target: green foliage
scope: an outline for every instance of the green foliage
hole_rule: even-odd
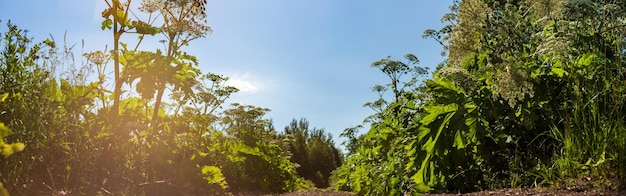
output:
[[[298,174],[307,180],[309,180],[314,183],[316,187],[321,188],[329,187],[331,172],[342,164],[342,158],[337,148],[335,148],[334,143],[330,134],[326,134],[323,129],[309,128],[309,122],[304,118],[299,121],[293,119],[291,123],[285,127],[283,136],[288,142],[288,146],[287,148],[291,154],[290,160],[298,165],[296,169]]]
[[[16,152],[20,152],[20,151],[24,150],[25,146],[24,144],[19,142],[15,143],[6,143],[4,142],[4,138],[12,134],[11,130],[2,123],[0,123],[0,152],[5,158],[11,155]]]
[[[16,131],[11,136],[4,124],[0,124],[0,148],[5,155],[27,148],[9,158],[0,157],[0,180],[2,186],[18,195],[55,194],[104,195],[225,195],[231,192],[252,192],[277,193],[307,188],[305,180],[298,176],[294,165],[289,159],[288,152],[269,120],[262,118],[269,109],[237,105],[232,109],[220,112],[227,98],[239,90],[225,84],[227,77],[210,73],[200,74],[196,57],[181,50],[188,43],[207,34],[211,30],[200,20],[205,17],[191,2],[183,3],[168,2],[157,5],[158,9],[142,3],[140,10],[150,12],[148,20],[132,19],[129,14],[131,6],[116,0],[106,2],[109,6],[103,13],[103,29],[113,30],[115,50],[110,56],[106,51],[97,51],[83,54],[88,64],[76,65],[72,47],[57,48],[53,38],[34,45],[24,31],[9,23],[7,32],[2,34],[0,53],[0,91],[9,93],[2,97],[5,102],[0,103],[0,120]],[[140,35],[138,43],[143,42],[143,36],[155,36],[160,33],[165,36],[165,49],[152,51],[138,50],[139,44],[133,48],[119,42],[121,35],[134,29]],[[116,69],[112,82],[105,75],[108,63],[113,63]],[[98,73],[95,83],[88,80],[92,66],[96,66]],[[167,86],[170,91],[171,103],[161,103]],[[155,23],[152,12],[169,11],[155,15],[164,18],[163,24]],[[120,96],[122,83],[130,85],[125,91],[129,96]],[[109,82],[114,85],[113,89],[107,89]],[[15,141],[10,145],[5,141]]]
[[[426,30],[423,36],[436,39],[448,54],[447,58],[428,79],[424,79],[428,69],[416,66],[420,60],[414,55],[405,55],[405,61],[397,61],[387,57],[370,64],[389,78],[389,83],[372,87],[379,99],[364,104],[375,112],[359,126],[343,131],[349,153],[344,163],[330,136],[320,129],[310,128],[305,120],[293,121],[282,134],[277,133],[271,121],[263,117],[270,109],[237,104],[222,110],[227,98],[239,90],[225,84],[229,77],[211,73],[201,74],[196,57],[181,50],[191,42],[206,35],[211,31],[198,7],[188,1],[145,1],[138,10],[147,12],[148,20],[132,18],[130,3],[111,0],[103,13],[102,28],[113,31],[114,49],[110,56],[105,50],[86,53],[88,64],[76,65],[71,46],[57,47],[53,38],[35,44],[25,31],[9,22],[0,43],[0,91],[5,93],[0,98],[0,165],[0,195],[8,195],[8,190],[19,195],[53,194],[110,195],[225,195],[231,193],[279,193],[308,188],[305,178],[319,187],[331,186],[363,195],[410,195],[429,192],[465,192],[492,188],[536,186],[563,178],[593,177],[605,179],[622,176],[625,172],[626,132],[624,122],[626,83],[624,67],[626,20],[625,3],[618,1],[568,1],[556,0],[490,1],[476,0],[456,1],[451,7],[452,13],[443,16],[442,21],[450,24],[439,30]],[[160,36],[165,48],[151,50],[138,49],[144,36]],[[134,48],[118,41],[126,32],[140,35]],[[110,82],[105,75],[108,63],[114,63],[114,79]],[[98,68],[97,80],[91,83],[88,76],[93,64]],[[357,136],[357,130],[365,125],[370,126],[367,133]],[[127,84],[126,97],[122,96],[122,84]],[[168,92],[171,103],[162,101]]]
[[[277,193],[294,191],[306,187],[302,178],[297,175],[295,166],[289,159],[287,149],[283,149],[283,140],[279,137],[270,121],[262,118],[269,109],[245,105],[233,104],[233,108],[224,111],[224,117],[221,122],[225,132],[235,138],[230,142],[225,143],[228,152],[227,159],[222,169],[227,179],[232,179],[229,183],[230,189],[234,192],[266,192]]]
[[[341,135],[349,138],[350,153],[346,163],[335,172],[335,188],[354,192],[361,195],[390,195],[432,192],[464,192],[491,188],[533,186],[544,183],[550,183],[558,179],[591,176],[605,179],[624,176],[623,85],[624,31],[625,5],[617,1],[556,1],[552,0],[500,1],[455,1],[451,7],[452,13],[445,15],[442,21],[451,23],[442,30],[426,30],[423,36],[433,38],[444,46],[444,51],[449,52],[447,59],[422,86],[405,91],[394,89],[398,80],[391,73],[405,73],[387,58],[372,64],[392,79],[389,86],[378,85],[372,89],[381,95],[389,87],[394,90],[396,100],[391,102],[381,99],[364,105],[375,109],[376,114],[365,120],[371,123],[369,132],[358,137],[352,127]]]
[[[420,87],[416,85],[418,80],[425,72],[424,68],[409,66],[419,61],[412,55],[406,55],[408,63],[404,63],[387,58],[373,63],[373,67],[378,68],[391,79],[391,83],[384,85],[378,85],[372,88],[380,97],[377,101],[364,104],[378,112],[365,120],[371,123],[370,131],[361,137],[354,136],[354,128],[348,129],[341,135],[351,137],[348,146],[353,145],[356,141],[356,147],[345,163],[334,172],[335,185],[336,189],[353,191],[358,194],[373,195],[388,195],[409,194],[415,191],[415,182],[409,178],[417,171],[413,170],[405,170],[410,158],[406,156],[410,149],[406,147],[411,140],[415,138],[420,123],[414,120],[421,110],[418,106],[426,98],[421,94],[417,94],[412,91]],[[392,102],[384,99],[384,93],[387,87],[391,88],[394,94]],[[409,75],[408,79],[404,78]]]
[[[33,44],[31,39],[27,36],[26,31],[20,29],[15,25],[8,23],[6,32],[2,33],[3,40],[0,44],[0,69],[2,73],[0,85],[1,91],[10,93],[4,102],[0,103],[0,110],[4,112],[0,117],[0,121],[11,127],[14,133],[5,139],[9,141],[16,141],[28,146],[22,153],[14,154],[11,158],[5,159],[0,158],[3,166],[0,171],[3,175],[0,180],[7,189],[11,190],[14,194],[23,195],[25,190],[31,189],[35,186],[44,186],[43,179],[50,179],[45,166],[53,160],[63,160],[54,158],[63,152],[62,138],[66,137],[62,131],[67,124],[65,120],[67,114],[59,104],[60,92],[56,82],[52,78],[50,68],[44,64],[61,59],[51,58],[55,48],[54,42],[47,40],[40,43]]]
[[[9,196],[8,190],[6,190],[2,184],[1,182],[0,185],[0,196]]]
[[[1,154],[6,158],[16,152],[18,152],[23,151],[25,147],[24,143],[19,142],[13,143],[5,143],[5,138],[10,135],[13,134],[11,130],[7,127],[6,127],[4,123],[0,122],[0,154]],[[8,191],[0,181],[0,195],[3,196],[7,196],[9,195]],[[0,96],[0,103],[5,102],[9,95],[10,94],[6,93]]]
[[[7,127],[6,127],[4,123],[0,122],[0,154],[1,154],[6,158],[16,152],[19,152],[24,150],[25,146],[24,144],[20,142],[14,143],[5,143],[4,138],[5,138],[10,135],[13,134],[11,130]],[[1,96],[0,97],[0,103],[5,101],[8,97],[8,93],[6,93]],[[0,191],[6,192],[6,188],[5,190],[0,183]],[[8,193],[4,194],[8,196]]]
[[[221,171],[218,167],[212,166],[203,166],[201,172],[208,184],[218,184],[221,188],[225,189],[227,185],[226,184],[225,179]]]

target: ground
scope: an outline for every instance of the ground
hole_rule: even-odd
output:
[[[427,194],[424,196],[458,196],[456,195],[465,196],[513,196],[522,195],[545,196],[559,195],[572,196],[583,196],[592,195],[611,196],[615,195],[616,196],[626,195],[626,192],[610,191],[588,190],[569,190],[563,189],[545,188],[540,189],[502,189],[470,193],[460,194]],[[291,193],[282,194],[278,196],[351,196],[355,195],[350,193],[344,192],[332,192],[316,190],[308,190],[304,191],[300,191]]]
[[[615,180],[603,182],[599,182],[587,179],[583,179],[579,180],[575,180],[567,182],[562,182],[561,185],[553,185],[548,187],[538,188],[513,188],[492,190],[462,194],[460,193],[456,194],[452,193],[442,194],[424,194],[427,196],[455,196],[459,195],[466,196],[520,196],[526,195],[541,196],[565,195],[566,196],[584,196],[588,195],[599,196],[626,196],[626,192],[625,187],[619,188],[615,186],[617,181]],[[346,192],[339,192],[317,189],[311,189],[309,190],[305,190],[289,193],[282,194],[277,196],[353,196],[354,194]],[[623,185],[625,183],[619,183]],[[620,189],[618,191],[614,189]]]

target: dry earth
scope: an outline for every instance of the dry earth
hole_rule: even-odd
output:
[[[614,180],[602,183],[594,182],[591,180],[578,180],[571,182],[565,183],[561,186],[557,186],[540,188],[515,188],[491,190],[478,192],[453,194],[449,193],[445,194],[424,194],[427,196],[526,196],[530,195],[535,196],[551,196],[555,195],[562,196],[560,195],[569,196],[585,196],[589,195],[596,196],[626,196],[626,190],[622,186],[619,191],[610,189],[616,189],[616,184],[625,184],[622,179],[622,183],[614,183],[618,180]],[[339,192],[317,189],[312,189],[295,192],[282,194],[277,196],[354,196],[354,194],[347,192]]]
[[[572,190],[563,189],[543,188],[538,189],[503,189],[471,193],[459,194],[425,194],[425,196],[530,196],[528,195],[537,196],[551,196],[555,195],[562,196],[560,195],[569,196],[586,196],[590,195],[597,196],[626,196],[626,192],[610,191],[588,190],[570,189]],[[307,190],[305,191],[301,191],[290,193],[282,194],[278,196],[354,196],[354,194],[346,192],[333,192],[318,190]]]
[[[425,194],[425,196],[531,196],[562,196],[626,196],[626,186],[619,187],[619,191],[614,189],[618,189],[617,185],[626,185],[626,179],[620,180],[615,179],[599,182],[590,178],[584,178],[579,180],[572,180],[560,182],[561,185],[554,185],[550,187],[536,188],[512,188],[492,190],[468,193]],[[355,196],[355,194],[347,192],[340,192],[324,189],[310,189],[275,195],[274,196]],[[272,196],[271,194],[240,193],[234,195],[241,196]]]

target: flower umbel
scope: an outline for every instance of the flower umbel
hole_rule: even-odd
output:
[[[153,13],[154,12],[158,11],[163,8],[163,2],[160,0],[143,0],[141,3],[140,7],[138,9],[143,12]]]
[[[84,53],[83,56],[87,58],[90,61],[95,64],[100,65],[104,64],[106,61],[110,59],[110,55],[104,53],[104,52],[97,50],[99,51],[96,51],[88,53]]]

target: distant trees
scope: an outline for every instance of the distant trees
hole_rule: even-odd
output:
[[[283,149],[283,140],[280,139],[270,120],[262,118],[269,109],[246,105],[232,104],[233,107],[224,111],[224,116],[220,123],[223,127],[226,134],[235,139],[227,139],[232,142],[225,143],[228,155],[222,168],[222,170],[227,179],[230,179],[229,184],[231,191],[238,192],[254,191],[269,192],[285,192],[297,190],[305,187],[303,179],[297,175],[295,166],[289,159],[287,149]]]
[[[340,152],[335,146],[330,134],[325,133],[323,129],[313,128],[309,128],[309,122],[303,118],[299,120],[293,119],[289,125],[285,127],[284,132],[281,136],[288,140],[288,147],[291,157],[291,161],[297,164],[296,170],[300,176],[314,183],[316,187],[322,188],[327,187],[330,185],[329,179],[333,170],[342,165],[342,156]]]

